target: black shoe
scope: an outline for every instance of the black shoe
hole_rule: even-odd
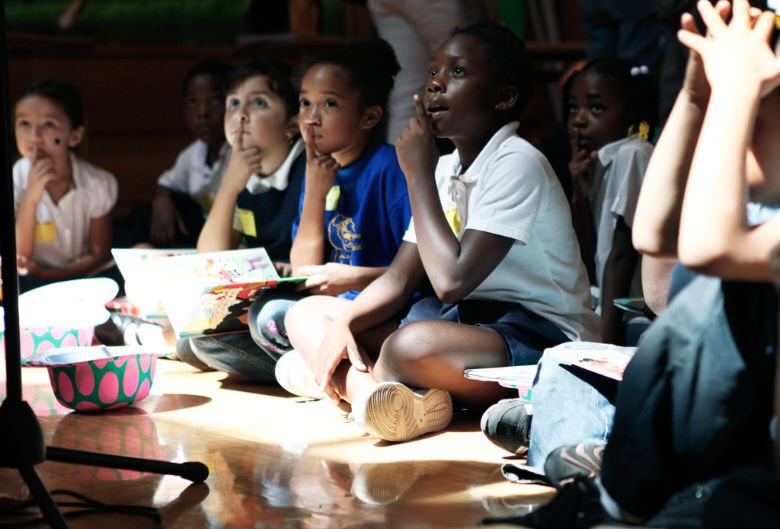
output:
[[[601,441],[587,441],[578,444],[559,447],[549,454],[544,464],[544,473],[553,485],[558,488],[578,477],[594,478],[600,475],[603,455],[606,443]]]
[[[531,404],[519,398],[501,400],[491,406],[483,413],[480,423],[481,429],[488,439],[496,445],[516,455],[525,455],[529,448],[532,413]]]
[[[527,515],[519,517],[500,519],[487,519],[482,521],[483,525],[502,524],[515,524],[534,529],[585,529],[601,523],[613,522],[604,510],[600,502],[600,493],[593,480],[579,478],[560,489],[551,501]]]

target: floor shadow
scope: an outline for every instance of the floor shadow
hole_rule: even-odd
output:
[[[142,408],[146,412],[150,413],[165,412],[185,409],[205,405],[212,401],[212,398],[200,395],[184,394],[166,393],[161,395],[151,394],[136,407]]]

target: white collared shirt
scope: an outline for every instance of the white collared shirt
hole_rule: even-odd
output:
[[[159,185],[178,192],[187,194],[202,207],[205,215],[210,209],[221,182],[229,161],[231,150],[230,146],[226,143],[221,147],[217,158],[211,166],[206,165],[208,146],[203,140],[197,139],[179,154],[173,167],[162,174],[157,181]]]
[[[292,146],[290,151],[284,161],[274,173],[268,176],[264,177],[255,174],[251,175],[246,185],[246,189],[252,194],[259,194],[267,192],[273,189],[281,191],[287,188],[291,166],[297,157],[304,149],[304,144],[302,139],[298,139]]]
[[[46,190],[36,208],[36,238],[33,248],[33,259],[37,264],[48,267],[62,267],[87,254],[89,250],[89,233],[91,220],[108,214],[113,208],[117,200],[118,188],[116,179],[112,174],[70,154],[73,182],[72,188],[55,204]],[[14,196],[14,206],[17,211],[28,185],[30,162],[25,157],[16,162],[13,168]]]
[[[643,178],[653,149],[651,143],[632,136],[603,146],[598,152],[598,162],[594,175],[594,181],[590,191],[590,199],[597,240],[596,245],[595,263],[597,286],[601,289],[606,262],[611,252],[614,234],[618,218],[622,217],[626,225],[631,229]],[[638,271],[632,283],[630,296],[642,296],[641,278]]]
[[[436,180],[442,207],[453,231],[460,237],[465,230],[477,230],[515,239],[509,252],[488,277],[468,295],[466,299],[496,300],[517,303],[553,322],[572,340],[596,340],[599,335],[599,320],[591,310],[587,274],[581,259],[568,204],[557,177],[544,155],[515,133],[519,123],[513,122],[497,131],[464,173],[457,152],[440,157],[436,170]],[[403,240],[417,243],[413,218]]]

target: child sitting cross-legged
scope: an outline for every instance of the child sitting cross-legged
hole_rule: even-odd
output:
[[[456,30],[439,48],[430,66],[425,94],[416,100],[417,114],[395,146],[407,182],[413,218],[400,249],[389,269],[352,301],[312,296],[298,302],[286,316],[289,338],[321,387],[331,399],[351,402],[355,422],[371,433],[385,440],[404,441],[446,427],[452,416],[452,399],[469,408],[483,408],[505,395],[506,389],[464,378],[463,370],[469,368],[537,363],[543,349],[568,340],[593,339],[598,333],[598,319],[590,308],[587,277],[571,222],[569,208],[560,184],[544,156],[517,134],[517,120],[530,91],[530,64],[524,44],[509,29],[494,25],[475,25]],[[457,150],[437,160],[434,137],[451,138]],[[435,293],[407,306],[427,275]]]

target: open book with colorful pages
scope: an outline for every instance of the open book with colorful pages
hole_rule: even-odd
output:
[[[165,309],[162,303],[161,294],[161,286],[166,281],[160,270],[160,260],[170,257],[196,254],[196,249],[115,249],[111,250],[115,261],[125,281],[125,291],[127,299],[137,311],[137,315],[147,320],[158,320],[166,317]]]
[[[250,305],[260,291],[272,288],[292,288],[305,281],[305,277],[279,277],[273,263],[263,248],[245,249],[177,256],[159,260],[166,281],[161,286],[162,301],[172,327],[178,338],[184,338],[244,331],[248,329],[247,314]]]

